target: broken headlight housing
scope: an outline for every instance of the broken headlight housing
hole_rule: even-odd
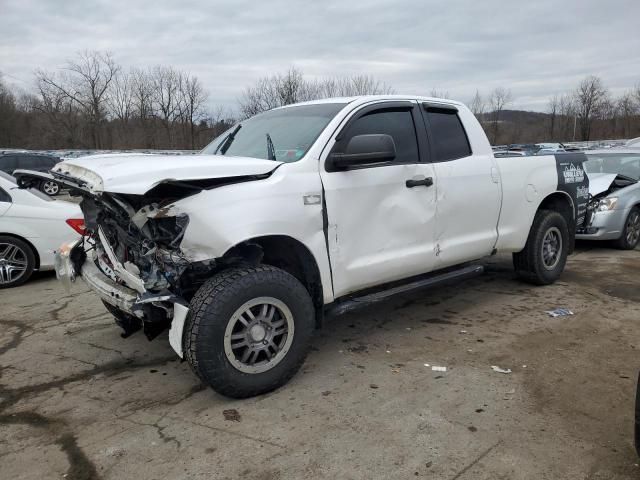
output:
[[[617,204],[618,198],[616,197],[606,197],[608,198],[601,199],[599,202],[596,210],[601,212],[606,211],[614,210]]]

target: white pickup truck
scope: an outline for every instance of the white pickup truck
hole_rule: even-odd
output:
[[[515,271],[524,279],[539,284],[553,283],[563,271],[567,255],[572,251],[576,226],[583,222],[588,196],[588,180],[582,167],[583,155],[573,154],[496,159],[477,119],[463,104],[449,100],[407,96],[372,96],[331,99],[281,107],[240,122],[195,156],[106,155],[62,161],[48,174],[24,171],[16,172],[22,186],[45,179],[54,180],[81,197],[87,233],[83,241],[63,246],[57,257],[58,278],[67,282],[79,275],[102,299],[126,336],[142,328],[150,339],[168,327],[170,344],[203,381],[224,395],[240,398],[264,393],[285,384],[303,364],[313,332],[325,315],[340,313],[384,299],[390,295],[478,274],[483,268],[477,261],[498,252],[513,252]]]

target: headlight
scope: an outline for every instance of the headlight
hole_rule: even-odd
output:
[[[610,197],[600,200],[600,201],[597,208],[597,211],[607,211],[614,210],[616,205],[617,205],[618,198],[614,197]]]

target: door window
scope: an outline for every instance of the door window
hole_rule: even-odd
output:
[[[386,134],[391,136],[394,140],[396,151],[396,157],[392,163],[415,163],[419,162],[419,156],[415,128],[411,111],[408,109],[384,109],[382,110],[376,110],[365,114],[356,120],[349,126],[345,136],[340,140],[334,149],[334,152],[343,152],[352,137],[365,134]]]
[[[430,128],[431,135],[430,139],[432,143],[434,151],[434,161],[441,162],[458,159],[469,156],[472,154],[468,139],[465,131],[457,113],[455,110],[430,108],[426,112]]]
[[[4,156],[0,158],[0,170],[10,174],[11,173],[18,168],[16,158],[15,156]]]

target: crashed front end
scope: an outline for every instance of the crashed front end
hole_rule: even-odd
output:
[[[52,176],[70,190],[72,195],[81,197],[80,206],[84,215],[86,233],[82,239],[62,246],[56,253],[56,272],[59,279],[68,286],[79,276],[108,305],[116,309],[116,322],[123,328],[125,337],[141,329],[150,340],[171,327],[169,337],[172,347],[182,357],[181,332],[188,310],[188,302],[216,265],[216,260],[193,261],[180,248],[189,220],[188,215],[172,207],[175,201],[200,192],[199,188],[178,182],[163,183],[143,195],[97,192],[89,185],[71,177],[52,172]],[[29,186],[29,175],[23,175],[18,177],[22,186]]]

